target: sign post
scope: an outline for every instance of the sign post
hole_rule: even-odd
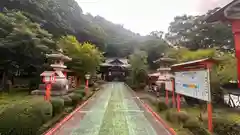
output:
[[[210,80],[210,69],[212,65],[212,64],[217,62],[217,60],[209,58],[205,59],[204,59],[193,61],[172,65],[171,69],[175,74],[175,90],[177,94],[177,110],[180,111],[180,95],[188,96],[194,98],[205,101],[207,102],[208,116],[208,128],[211,133],[213,132],[212,123],[212,108],[211,101]]]
[[[169,101],[169,92],[172,92],[172,102],[174,107],[175,105],[175,99],[174,101],[175,97],[174,87],[174,83],[173,79],[167,78],[169,79],[164,80],[165,84],[165,94],[166,92],[165,97],[166,101],[165,101],[167,105]]]

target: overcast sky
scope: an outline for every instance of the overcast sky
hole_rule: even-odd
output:
[[[95,16],[99,15],[112,22],[119,24],[123,24],[125,28],[129,29],[134,32],[139,33],[142,35],[145,35],[155,30],[160,30],[166,32],[168,28],[169,24],[175,16],[185,14],[194,15],[203,13],[210,9],[214,8],[218,6],[223,6],[227,4],[233,0],[77,0],[84,13],[88,12]]]

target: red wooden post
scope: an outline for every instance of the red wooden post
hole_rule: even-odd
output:
[[[234,36],[235,47],[237,62],[238,79],[238,88],[240,88],[240,20],[233,20],[232,23],[232,29]]]
[[[174,80],[172,80],[172,102],[174,108],[175,106],[175,97],[174,84]]]
[[[86,79],[85,91],[85,95],[88,95],[88,79]]]
[[[208,102],[207,106],[208,112],[208,128],[210,133],[214,132],[213,131],[212,122],[212,106],[211,102]]]
[[[180,107],[181,103],[180,94],[177,94],[177,111],[180,112]]]
[[[164,90],[166,91],[166,103],[168,106],[168,90]]]

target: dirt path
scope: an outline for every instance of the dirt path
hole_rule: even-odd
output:
[[[79,111],[73,115],[74,116],[53,134],[56,135],[170,135],[166,129],[152,117],[152,115],[146,110],[138,99],[138,98],[134,96],[130,89],[122,83],[109,83],[104,86],[104,89],[100,92],[94,97]]]

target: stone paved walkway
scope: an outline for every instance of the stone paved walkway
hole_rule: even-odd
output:
[[[170,135],[166,129],[152,117],[150,113],[146,110],[143,107],[137,98],[133,96],[132,92],[122,83],[109,83],[104,86],[104,89],[91,99],[91,101],[86,105],[78,112],[67,122],[59,129],[55,133],[55,135]]]

